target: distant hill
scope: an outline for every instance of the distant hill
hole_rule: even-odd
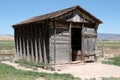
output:
[[[0,40],[14,40],[14,36],[13,35],[5,34],[0,34]]]
[[[120,34],[116,34],[106,33],[98,33],[98,40],[120,40]]]

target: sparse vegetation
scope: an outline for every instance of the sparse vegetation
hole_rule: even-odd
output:
[[[10,66],[3,64],[0,63],[0,80],[35,80],[40,77],[44,78],[46,80],[81,80],[78,78],[76,78],[69,74],[61,74],[53,73],[55,74],[47,73],[39,73],[30,71],[26,71],[18,70]],[[39,67],[42,68],[50,70],[54,70],[53,66],[52,68],[51,65],[42,63],[36,63],[24,60],[20,60],[15,62],[19,63],[22,66],[32,68],[35,70]],[[14,46],[14,41],[10,40],[0,40],[0,50],[4,50],[9,49],[7,50],[14,49],[9,47],[10,46]],[[115,49],[115,46],[120,46],[120,41],[98,41],[98,46],[103,46],[101,45],[108,46],[113,46]],[[110,64],[120,66],[120,55],[113,57],[108,59],[108,60],[103,62],[103,63],[108,64]],[[102,80],[120,80],[120,78],[117,78],[112,77],[108,78],[102,78]],[[90,79],[85,79],[88,80],[97,80],[96,78],[92,78]]]
[[[0,40],[0,50],[10,50],[14,48],[14,41],[12,40]]]
[[[120,46],[120,41],[98,41],[98,45],[97,43],[98,46],[104,46],[102,45],[107,46]]]
[[[108,78],[102,77],[100,80],[120,80],[120,78],[110,77]],[[91,79],[84,79],[87,80],[97,80],[99,79],[93,78],[89,78]]]
[[[9,59],[7,58],[12,56],[13,58],[14,50],[14,41],[12,40],[0,40],[0,59],[1,57],[3,61],[3,58],[5,61],[6,58]]]
[[[34,68],[35,69],[39,67],[40,68],[41,68],[53,71],[56,69],[50,65],[51,64],[45,63],[40,62],[36,63],[32,61],[28,61],[24,59],[22,59],[14,62],[21,64],[19,65],[29,68]]]
[[[14,41],[12,40],[0,40],[0,46],[14,46]]]
[[[120,55],[110,58],[109,57],[107,61],[103,61],[103,63],[108,64],[110,64],[120,66]]]
[[[54,74],[49,73],[45,73],[41,72],[41,73],[29,71],[26,71],[18,70],[10,66],[3,64],[0,63],[0,80],[35,80],[40,77],[44,78],[46,80],[81,80],[78,78],[76,78],[69,74],[62,74],[52,73]]]
[[[120,80],[120,78],[117,78],[112,77],[108,78],[102,78],[102,80]]]

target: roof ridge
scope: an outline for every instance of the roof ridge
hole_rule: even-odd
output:
[[[14,25],[12,26],[19,25],[26,24],[30,23],[44,20],[49,19],[53,19],[65,14],[73,10],[78,9],[82,11],[82,12],[95,20],[100,23],[102,23],[102,21],[97,18],[87,11],[78,5],[75,6],[74,6],[67,8],[63,9],[53,12],[52,12],[45,14],[41,15],[30,18],[20,23]]]

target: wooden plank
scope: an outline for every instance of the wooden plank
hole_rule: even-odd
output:
[[[69,36],[60,35],[56,35],[56,38],[55,39],[61,41],[69,41]],[[54,37],[52,35],[51,38],[52,42],[54,40]]]
[[[42,62],[43,62],[43,58],[42,53],[43,55],[42,50],[42,32],[41,34],[42,30],[40,25],[38,29],[39,39],[38,37],[39,45],[39,61]]]
[[[56,22],[54,20],[53,24],[54,32],[54,66],[56,63]]]
[[[47,59],[46,46],[46,25],[44,24],[42,25],[43,29],[43,42],[44,54],[44,61],[46,64],[47,62],[48,64]]]
[[[30,61],[31,60],[30,55],[30,39],[29,41],[30,37],[30,33],[29,35],[30,29],[25,28],[26,36],[26,44],[27,56],[27,60]]]
[[[38,35],[37,37],[38,33],[37,34],[38,30],[35,24],[33,28],[34,36],[34,41],[35,45],[34,43],[35,54],[34,52],[35,58],[35,62],[38,63],[38,48],[37,43],[38,45],[37,41]]]
[[[22,39],[21,32],[22,34],[20,27],[19,29],[19,49],[20,55],[20,59],[23,59],[22,50],[22,40],[21,37]]]
[[[26,27],[24,27],[24,40],[25,44],[24,42],[25,46],[25,58],[27,59],[28,50],[27,49],[27,36],[28,38],[27,34]]]
[[[34,29],[31,27],[30,26],[30,31],[31,35],[30,33],[31,40],[30,38],[31,42],[31,56],[33,62],[34,60],[34,35],[32,34],[34,34],[32,30]]]
[[[19,29],[18,27],[16,33],[17,31],[17,43],[18,47],[17,48],[19,58],[20,60],[20,43],[19,39],[20,41],[19,33]]]
[[[82,33],[81,37],[82,41],[81,39],[81,60],[84,61],[84,49],[85,51],[84,46],[84,36],[83,38],[84,30],[84,23],[82,26],[82,30],[81,35]]]
[[[56,39],[56,44],[69,44],[69,41],[57,41]],[[50,42],[54,44],[54,41],[52,41]]]
[[[54,40],[54,32],[53,23],[52,21],[52,26],[50,26],[49,33],[49,48],[50,52],[49,50],[50,53],[49,58],[50,56],[49,61],[50,59],[50,64],[54,64],[54,43],[52,44],[51,42],[53,38],[53,42]]]
[[[46,24],[46,48],[47,58],[47,62],[50,63],[50,56],[49,43],[49,35],[50,37],[49,30],[49,21],[47,21]]]
[[[21,38],[22,42],[22,47],[23,59],[26,59],[26,51],[25,40],[26,40],[25,37],[26,39],[25,33],[24,26],[21,27],[21,33],[22,31],[21,36],[22,34]]]
[[[71,41],[72,41],[71,38],[71,33],[72,23],[70,23],[69,26],[69,62],[73,61],[72,60],[72,52]]]
[[[43,29],[43,25],[41,23],[41,31],[39,32],[41,32],[40,36],[41,48],[42,60],[44,63],[44,44],[43,40],[44,36],[43,33],[44,35],[43,31],[44,33]]]
[[[15,42],[15,59],[19,59],[19,55],[18,44],[19,44],[18,41],[18,32],[17,28],[14,28],[14,32]]]

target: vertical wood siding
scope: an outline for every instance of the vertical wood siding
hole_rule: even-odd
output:
[[[29,25],[23,26],[19,28],[15,28],[15,41],[16,53],[15,55],[17,59],[25,59],[37,62],[43,62],[48,63],[49,61],[49,29],[47,25],[43,24],[38,24],[36,25]]]

